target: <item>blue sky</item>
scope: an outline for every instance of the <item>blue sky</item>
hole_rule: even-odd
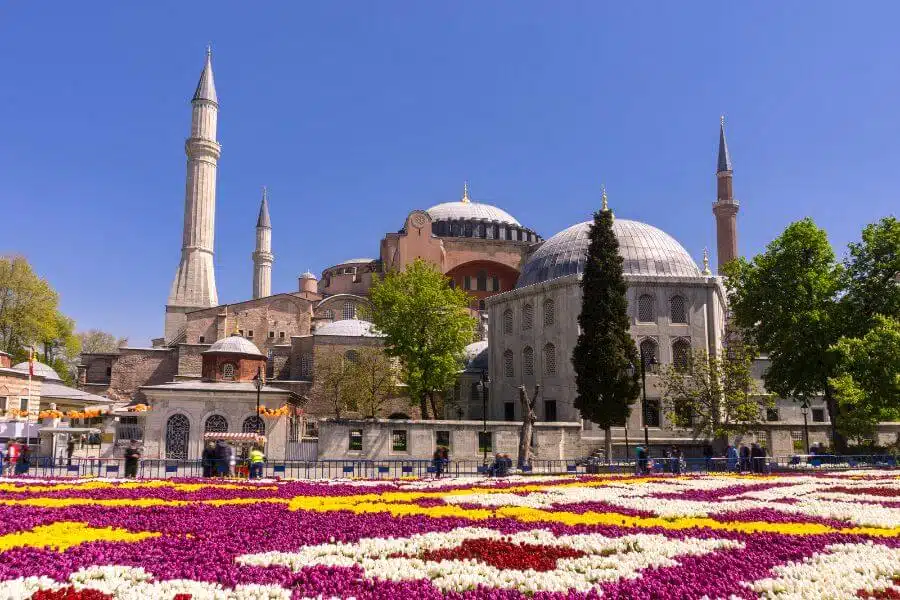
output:
[[[715,161],[719,114],[725,113],[739,201],[739,250],[756,254],[791,221],[812,215],[841,254],[864,224],[896,211],[900,174],[900,38],[896,34],[900,3],[777,2],[537,2],[532,0],[433,2],[45,2],[0,0],[0,253],[23,253],[60,293],[63,310],[83,329],[99,327],[142,344],[162,332],[164,305],[180,253],[189,102],[202,66],[204,46],[211,41],[220,106],[219,138],[222,145],[216,227],[216,266],[220,302],[249,298],[254,228],[262,184],[269,186],[274,250],[273,291],[293,291],[299,272],[320,270],[348,258],[377,255],[381,235],[400,228],[409,210],[457,199],[467,178],[475,200],[497,204],[546,237],[591,215],[605,182],[615,214],[652,223],[676,237],[699,261],[705,245],[714,248]]]

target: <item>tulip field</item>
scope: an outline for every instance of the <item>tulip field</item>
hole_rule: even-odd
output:
[[[198,599],[215,598],[498,599],[574,600],[584,598],[656,599],[723,598],[900,598],[900,471],[862,471],[772,476],[730,475],[673,477],[603,476],[377,481],[103,480],[0,479],[0,599]]]

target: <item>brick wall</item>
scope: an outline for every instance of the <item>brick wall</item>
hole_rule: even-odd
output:
[[[138,388],[145,385],[155,385],[169,382],[173,380],[177,371],[178,361],[178,349],[164,349],[120,348],[119,356],[113,365],[111,379],[108,390],[109,398],[117,400],[129,400],[133,398],[138,401],[144,400],[142,393],[138,392]]]

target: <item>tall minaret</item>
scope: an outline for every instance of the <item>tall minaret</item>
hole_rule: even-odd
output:
[[[721,267],[738,256],[736,218],[739,208],[739,202],[734,199],[733,188],[733,173],[731,160],[726,141],[724,115],[720,120],[720,132],[718,153],[717,178],[717,200],[713,204],[713,212],[716,218],[717,234],[717,269],[721,272]]]
[[[199,308],[218,305],[213,259],[217,164],[220,154],[220,146],[216,139],[218,105],[211,62],[211,50],[207,46],[206,61],[192,100],[191,133],[185,144],[187,167],[182,254],[166,307],[165,338],[167,342],[179,341],[186,322],[185,312]]]
[[[271,296],[271,274],[274,257],[271,251],[271,225],[268,208],[267,189],[263,186],[263,194],[256,229],[256,248],[252,255],[253,263],[253,299]]]

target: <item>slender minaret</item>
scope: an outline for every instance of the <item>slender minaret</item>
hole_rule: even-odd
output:
[[[733,173],[731,160],[726,141],[724,115],[720,120],[720,132],[718,153],[717,178],[717,200],[713,204],[713,212],[716,218],[717,234],[717,268],[721,273],[721,267],[738,256],[736,218],[739,208],[739,202],[734,199],[733,188]]]
[[[253,299],[271,296],[271,273],[274,256],[271,251],[271,225],[268,207],[267,190],[264,186],[256,229],[256,248],[252,255],[253,263]]]
[[[202,307],[216,306],[218,302],[215,280],[213,257],[217,164],[220,154],[220,146],[216,139],[218,105],[211,62],[211,51],[208,46],[205,64],[192,100],[191,133],[185,144],[187,167],[182,254],[166,307],[165,338],[168,343],[179,341],[183,334],[186,318],[184,313]]]

